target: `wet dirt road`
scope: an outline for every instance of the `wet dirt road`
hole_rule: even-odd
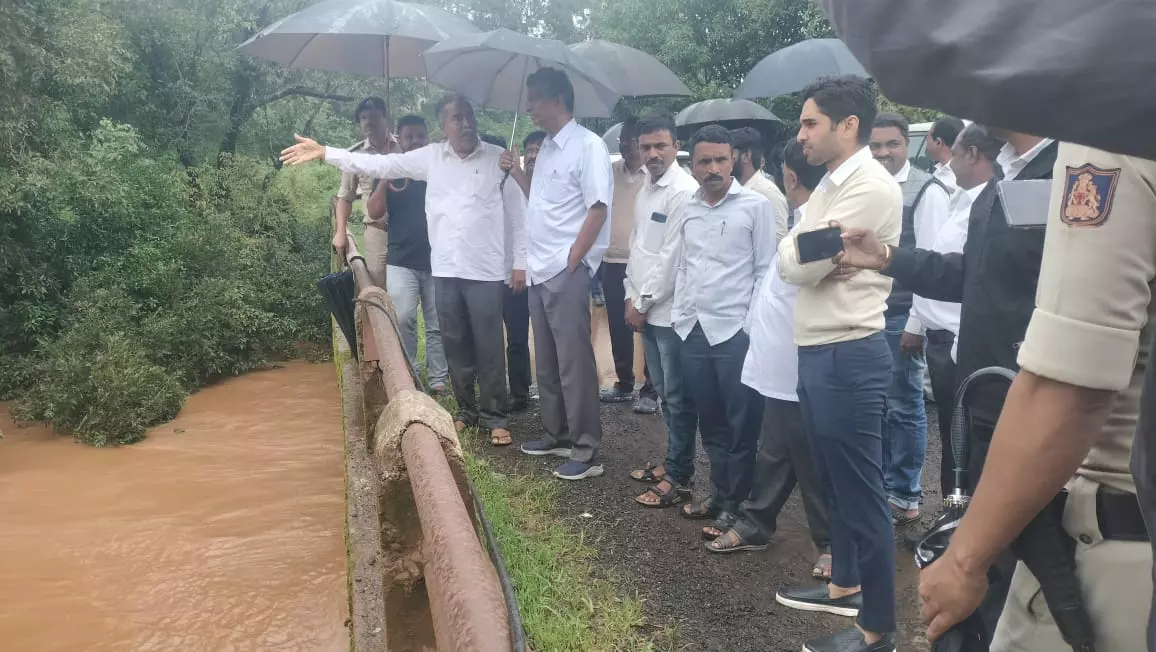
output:
[[[560,482],[558,517],[582,531],[598,552],[598,572],[616,578],[624,594],[639,596],[651,626],[675,626],[677,650],[743,652],[798,651],[807,638],[849,627],[851,619],[797,611],[776,604],[774,596],[777,589],[811,582],[809,572],[815,556],[797,491],[779,517],[779,528],[767,552],[713,555],[703,550],[699,530],[702,524],[679,518],[677,508],[657,510],[638,507],[632,499],[646,487],[628,478],[629,470],[649,462],[660,462],[665,451],[665,429],[660,416],[635,415],[628,404],[602,405],[601,418],[604,431],[601,458],[607,474],[591,480],[574,483]],[[929,649],[918,618],[917,575],[911,553],[897,543],[897,595],[899,622],[899,647],[906,652],[924,651]],[[615,381],[604,310],[595,309],[591,326],[603,388]],[[547,476],[559,461],[528,458],[512,447],[488,451],[500,467]],[[511,419],[515,442],[534,438],[541,426],[535,407]],[[938,464],[926,464],[924,473],[925,507],[938,504]],[[696,462],[696,494],[706,493],[709,464],[700,445]],[[927,460],[939,460],[938,440],[933,407],[928,413],[930,433]],[[639,383],[641,367],[636,365]],[[932,518],[929,510],[923,522]]]
[[[339,393],[333,365],[293,362],[284,367],[225,381],[191,397],[177,420],[152,430],[145,442],[120,449],[93,449],[54,435],[42,427],[16,428],[9,420],[7,406],[0,403],[0,515],[0,649],[24,652],[109,652],[134,651],[228,652],[335,651],[348,649],[342,425]]]

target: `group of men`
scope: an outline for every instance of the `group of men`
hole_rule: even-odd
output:
[[[1051,140],[942,117],[927,135],[934,171],[916,170],[908,161],[908,124],[897,114],[878,114],[873,86],[857,77],[823,78],[804,91],[800,132],[783,152],[783,192],[764,173],[758,132],[705,126],[688,141],[691,172],[677,164],[680,143],[669,117],[647,117],[624,124],[620,144],[622,162],[612,167],[604,143],[572,119],[573,90],[563,73],[548,68],[528,78],[529,114],[542,129],[523,142],[524,158],[479,140],[472,108],[462,97],[448,96],[436,107],[445,142],[432,144],[419,117],[399,120],[396,145],[373,121],[385,121],[384,106],[366,102],[356,111],[368,138],[358,152],[326,148],[304,138],[282,155],[287,164],[319,159],[344,170],[334,246],[342,248],[349,200],[366,196],[366,246],[371,273],[383,278],[400,317],[407,356],[416,359],[416,304],[425,306],[428,376],[435,391],[445,375],[438,356],[438,327],[459,412],[457,425],[488,428],[495,446],[511,443],[506,415],[530,395],[527,316],[533,323],[544,436],[521,446],[524,453],[568,458],[554,474],[572,480],[601,475],[598,403],[633,399],[633,332],[641,333],[647,366],[643,397],[658,397],[667,429],[666,459],[630,474],[651,486],[635,500],[644,507],[681,506],[682,517],[712,521],[702,531],[713,554],[767,548],[780,510],[798,483],[818,556],[811,574],[828,582],[778,591],[777,600],[788,607],[856,617],[855,627],[806,642],[810,652],[895,650],[894,527],[919,520],[927,423],[923,392],[924,368],[930,373],[942,442],[941,493],[953,493],[956,467],[970,470],[964,492],[975,489],[1004,403],[1004,387],[982,384],[969,402],[970,459],[953,460],[950,431],[957,384],[979,369],[994,366],[1044,372],[1075,363],[1041,354],[1033,339],[1077,337],[1079,328],[1064,321],[1056,289],[1069,275],[1058,261],[1041,271],[1045,232],[1008,226],[999,180],[1050,179],[1060,146]],[[1068,494],[1064,526],[1084,555],[1078,578],[1127,577],[1133,561],[1152,558],[1138,514],[1128,464],[1143,368],[1142,356],[1128,383],[1110,382],[1123,394]],[[968,649],[1041,650],[1065,637],[1049,612],[1038,604],[1040,580],[1011,553],[976,534],[971,556],[933,565],[922,590],[930,608],[969,618]],[[1101,223],[1111,207],[1116,178],[1102,172],[1094,151],[1069,147],[1064,179],[1052,191],[1062,230]],[[1091,615],[1119,625],[1096,634],[1102,650],[1138,650],[1143,628],[1124,621],[1151,598],[1151,579],[1138,579],[1126,590],[1104,588],[1085,599]],[[590,280],[601,266],[618,383],[600,394],[590,338]],[[801,262],[798,235],[831,226],[842,229],[843,252],[829,260]],[[709,495],[691,501],[696,432],[710,460]],[[971,609],[948,596],[963,581]],[[996,459],[997,474],[1015,473]]]

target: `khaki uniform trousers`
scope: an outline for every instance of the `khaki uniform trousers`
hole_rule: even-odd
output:
[[[1153,588],[1151,575],[1152,549],[1148,542],[1108,541],[1101,536],[1096,513],[1096,492],[1100,485],[1088,479],[1077,477],[1071,481],[1063,521],[1064,528],[1076,541],[1075,562],[1083,597],[1093,625],[1097,652],[1141,652],[1146,649],[1146,629]],[[1038,581],[1023,563],[1019,562],[1013,577],[1010,592],[996,629],[991,652],[1063,652],[1071,649],[1063,640],[1043,597]]]

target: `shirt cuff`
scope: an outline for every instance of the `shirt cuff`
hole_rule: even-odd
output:
[[[920,320],[913,315],[909,315],[904,331],[911,334],[921,336],[921,337],[925,335],[926,327],[922,324]]]
[[[891,250],[892,257],[890,262],[886,269],[880,272],[886,276],[900,280],[901,283],[913,273],[915,259],[915,255],[912,250],[892,245]]]
[[[644,296],[640,296],[634,304],[635,309],[642,314],[646,314],[653,305],[653,304],[649,297]]]
[[[1037,308],[1034,312],[1018,355],[1017,361],[1021,368],[1039,376],[1085,388],[1118,391],[1126,389],[1131,382],[1139,349],[1140,332],[1106,327],[1047,312]]]

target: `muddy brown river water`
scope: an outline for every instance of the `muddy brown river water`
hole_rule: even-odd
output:
[[[15,652],[124,652],[340,651],[348,649],[342,424],[339,391],[333,365],[298,362],[223,382],[193,395],[176,421],[154,429],[143,443],[118,449],[93,449],[52,434],[42,426],[18,428],[11,423],[6,405],[0,404],[0,607],[0,650]]]

